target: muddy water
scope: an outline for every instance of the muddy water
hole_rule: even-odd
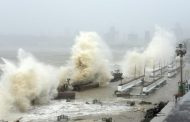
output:
[[[123,99],[124,99],[128,100],[129,98],[117,98],[114,94],[114,92],[117,88],[117,84],[118,86],[119,82],[114,82],[116,83],[110,83],[108,86],[79,92],[77,92],[76,100],[82,101],[85,102],[85,101],[90,102],[94,99],[97,99],[101,101],[123,101]],[[148,101],[155,103],[156,103],[160,101],[175,101],[173,96],[176,92],[177,94],[177,89],[179,78],[179,73],[175,78],[169,79],[167,79],[167,84],[160,88],[154,91],[154,92],[147,96],[137,97],[131,98],[129,99],[136,99]],[[108,112],[110,114],[88,115],[81,118],[87,120],[78,120],[78,122],[88,122],[101,119],[103,117],[112,117],[115,122],[139,122],[143,117],[144,113],[141,111],[126,111],[128,110],[117,113]],[[43,52],[39,53],[34,53],[34,55],[42,61],[48,63],[59,66],[66,63],[66,60],[70,59],[69,58],[69,54],[64,54],[55,52],[55,53],[46,52]],[[0,54],[3,57],[8,58],[12,60],[13,59],[14,61],[16,53],[11,52],[7,53],[8,52]],[[143,105],[142,110],[143,110],[143,107],[147,108],[146,106],[144,107]],[[119,61],[119,59],[116,60]]]
[[[137,99],[147,101],[154,103],[152,104],[157,103],[160,101],[174,101],[174,94],[177,93],[177,87],[179,79],[179,73],[177,76],[171,79],[167,79],[167,84],[155,90],[150,94],[147,96],[136,97],[128,98],[125,99]],[[117,98],[114,94],[115,89],[116,91],[116,87],[118,83],[118,82],[116,83],[112,83],[108,86],[104,88],[91,89],[91,90],[79,92],[77,94],[77,98],[80,99],[85,99],[87,100],[95,98],[102,100],[108,99],[110,100],[119,99],[121,98]],[[129,111],[131,112],[125,111],[127,112],[123,112],[117,115],[104,116],[100,116],[94,117],[92,118],[97,119],[97,118],[101,119],[101,117],[109,117],[111,116],[115,122],[138,122],[143,119],[144,115],[144,112],[140,111]],[[144,110],[148,108],[147,106],[143,106],[141,107],[145,109]]]

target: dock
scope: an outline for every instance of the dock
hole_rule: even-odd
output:
[[[140,79],[144,77],[144,75],[133,79],[132,79],[126,83],[119,84],[117,88],[118,91],[121,92],[126,91],[139,84],[143,82],[143,81]]]
[[[148,92],[150,92],[158,86],[162,85],[162,84],[166,83],[166,80],[165,79],[161,77],[161,78],[158,79],[152,82],[151,82],[143,87],[143,93],[148,94],[150,93]]]

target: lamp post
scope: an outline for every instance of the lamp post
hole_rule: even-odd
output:
[[[180,85],[178,87],[178,91],[181,96],[183,96],[185,93],[185,83],[183,81],[183,57],[186,53],[186,49],[183,44],[179,44],[177,48],[176,49],[176,53],[178,57],[179,55],[180,59],[180,73],[181,71],[180,76],[180,81],[178,85]]]

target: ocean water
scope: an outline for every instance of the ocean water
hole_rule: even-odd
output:
[[[28,52],[31,52],[33,55],[35,57],[40,61],[44,63],[56,66],[62,66],[66,65],[69,60],[71,56],[71,46],[70,48],[64,49],[49,49],[51,50],[45,49],[41,49],[43,50],[37,49],[28,49],[22,48],[24,49]],[[114,49],[110,50],[111,57],[110,62],[111,64],[115,64],[120,63],[123,59],[125,55],[127,48],[122,49],[122,48],[118,49]],[[17,49],[12,50],[8,49],[2,49],[4,50],[0,50],[0,57],[2,57],[8,59],[12,61],[16,61],[17,55]],[[1,60],[0,60],[1,63],[3,61]]]
[[[68,107],[64,109],[62,111],[66,113],[69,113],[65,109],[72,108],[71,110],[72,114],[82,115],[86,116],[83,118],[90,118],[97,119],[103,117],[103,116],[108,117],[113,117],[114,121],[119,122],[139,122],[143,117],[143,112],[139,112],[129,111],[127,106],[123,106],[123,104],[127,102],[125,102],[121,104],[122,99],[118,99],[115,95],[114,97],[114,92],[117,88],[117,86],[119,82],[111,84],[110,85],[104,88],[99,88],[81,92],[77,92],[77,101],[75,102],[70,103],[65,106],[59,105],[59,103],[55,102],[55,109],[57,109],[56,107]],[[22,48],[27,51],[31,52],[39,61],[59,67],[59,66],[63,66],[67,64],[71,55],[71,50],[72,46],[67,46],[69,47],[57,48],[52,48],[48,49],[47,46],[44,50],[44,48]],[[173,96],[177,91],[177,83],[179,79],[179,74],[178,76],[172,79],[167,79],[167,84],[161,88],[156,90],[155,92],[148,96],[140,98],[137,99],[141,100],[145,100],[150,101],[154,103],[158,102],[162,100],[168,101],[174,101]],[[112,60],[110,60],[111,65],[112,64],[119,64],[123,59],[127,50],[134,48],[132,47],[120,47],[114,46],[116,47],[110,48],[110,50],[112,54]],[[16,61],[17,49],[18,48],[13,48],[15,49],[0,49],[0,57],[3,57],[12,61]],[[102,106],[104,107],[98,106],[93,106],[82,104],[86,101],[91,101],[96,98],[102,101],[108,101],[113,104],[109,109],[109,106]],[[38,118],[41,114],[45,114],[38,109],[29,111],[29,113],[25,113],[25,116],[29,118],[37,116]],[[47,106],[45,106],[44,110],[49,114],[48,112],[52,113],[51,112]],[[66,104],[65,101],[60,101],[60,104]],[[54,103],[53,105],[50,105],[50,107],[54,107]],[[121,103],[119,105],[115,105],[119,103],[117,102]],[[100,113],[98,115],[96,111]],[[91,122],[87,120],[86,120],[86,122]],[[90,113],[92,115],[87,115]],[[116,103],[114,102],[117,101]],[[43,105],[42,108],[43,110]]]

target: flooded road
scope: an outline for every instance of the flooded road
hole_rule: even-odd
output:
[[[178,88],[179,74],[177,74],[177,76],[173,78],[169,79],[167,79],[167,84],[161,87],[156,89],[150,94],[146,96],[142,96],[127,98],[123,98],[126,99],[134,99],[146,101],[154,103],[157,103],[161,101],[170,101],[174,102],[174,94],[177,93]],[[117,98],[114,94],[114,91],[118,88],[116,87],[118,83],[111,83],[110,85],[104,88],[90,89],[92,90],[85,91],[78,93],[77,94],[78,98],[81,99],[85,99],[96,98],[101,100],[110,99],[110,101],[112,100],[119,99],[121,98]],[[145,109],[153,106],[137,106],[142,110],[136,111],[132,111],[128,112],[128,111],[123,112],[118,115],[111,115],[111,116],[115,122],[138,122],[144,118],[144,111],[140,111],[143,110],[147,110]],[[108,115],[107,117],[109,117]]]
[[[154,103],[152,104],[162,101],[174,101],[174,94],[177,93],[177,83],[179,79],[179,73],[176,77],[169,79],[167,79],[167,84],[161,87],[154,90],[153,92],[146,96],[133,96],[129,98],[125,98],[117,97],[114,95],[114,91],[117,89],[117,85],[121,82],[117,82],[111,83],[105,87],[96,88],[84,91],[78,92],[76,94],[76,100],[69,102],[64,101],[66,100],[57,101],[53,101],[48,105],[41,106],[33,108],[28,112],[23,115],[22,114],[23,118],[21,121],[42,121],[46,120],[51,121],[55,121],[57,116],[60,115],[66,115],[70,118],[69,122],[84,122],[99,121],[104,117],[108,118],[112,117],[113,121],[116,122],[138,122],[142,120],[144,116],[144,111],[148,108],[152,107],[154,105],[139,105],[140,100],[146,101]],[[102,104],[94,104],[91,102],[95,99],[99,100]],[[128,101],[135,101],[135,106],[129,106]]]
[[[111,83],[108,85],[104,87],[96,88],[79,92],[76,92],[76,100],[74,100],[70,102],[66,102],[65,100],[57,101],[51,101],[48,105],[38,106],[31,107],[30,110],[25,113],[21,113],[20,117],[22,117],[21,122],[32,121],[34,122],[39,121],[43,121],[41,122],[48,121],[56,121],[58,115],[65,115],[72,119],[70,119],[69,122],[84,122],[99,121],[104,117],[108,117],[106,118],[112,117],[113,121],[116,122],[138,122],[142,120],[144,116],[144,111],[148,108],[152,107],[154,105],[139,105],[139,102],[143,100],[144,101],[152,102],[153,104],[162,101],[174,101],[174,94],[177,93],[178,88],[179,74],[179,72],[174,78],[168,79],[165,75],[165,77],[167,81],[166,85],[163,86],[155,89],[152,93],[146,96],[133,96],[129,98],[124,98],[116,97],[114,93],[115,90],[117,90],[117,87],[120,82],[121,81]],[[53,59],[50,55],[51,59],[47,60],[45,60],[49,58],[49,56],[47,53],[47,57],[41,57],[40,59],[45,61],[48,62],[52,62]],[[67,57],[64,58],[59,60],[59,62],[54,62],[53,60],[53,64],[55,63],[59,66],[63,60],[67,59]],[[95,99],[99,100],[102,104],[94,104],[91,102]],[[135,101],[135,106],[130,106],[127,102],[130,101]],[[188,70],[189,65],[186,66],[184,70]]]

